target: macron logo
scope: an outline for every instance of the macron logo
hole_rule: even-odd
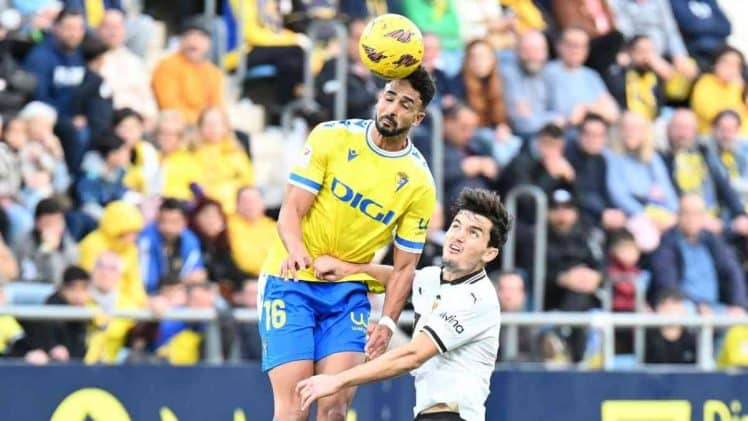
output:
[[[455,315],[450,314],[449,316],[446,312],[443,312],[438,315],[447,323],[447,324],[452,326],[452,327],[456,332],[456,333],[460,334],[464,331],[464,327],[463,327],[455,316]]]
[[[348,162],[352,161],[354,159],[358,156],[358,153],[354,150],[349,148],[347,158]]]

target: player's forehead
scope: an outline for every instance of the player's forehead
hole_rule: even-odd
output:
[[[492,222],[486,217],[466,209],[463,209],[458,211],[453,220],[453,222],[461,225],[465,225],[478,228],[485,232],[489,232],[492,226]]]
[[[410,100],[417,104],[421,105],[421,100],[419,92],[406,80],[392,80],[385,85],[384,92],[385,94],[393,96],[404,99]]]

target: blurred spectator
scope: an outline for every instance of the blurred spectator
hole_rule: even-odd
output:
[[[143,219],[139,211],[135,206],[123,201],[116,201],[107,205],[101,217],[99,228],[86,236],[79,244],[80,265],[85,268],[93,269],[97,257],[104,251],[113,251],[121,257],[124,265],[124,273],[119,288],[120,293],[127,301],[139,306],[145,305],[147,298],[138,262],[138,252],[136,244],[137,236],[143,227]]]
[[[25,355],[26,362],[36,365],[42,365],[52,362],[65,362],[82,359],[86,352],[87,321],[56,321],[39,321],[22,323],[26,334],[26,346],[28,351]],[[56,292],[45,301],[45,305],[63,305],[79,307],[85,307],[90,297],[89,292],[90,279],[87,272],[78,266],[70,266],[64,271],[62,282]]]
[[[119,285],[123,275],[123,261],[115,252],[104,252],[98,256],[91,273],[90,304],[103,313],[109,313],[116,310],[127,310],[138,309],[138,305],[127,301],[127,297],[122,294]],[[120,355],[127,335],[134,324],[132,320],[110,317],[103,314],[93,319],[91,331],[88,340],[88,348],[84,360],[86,364],[94,364],[99,363],[112,364],[122,360]]]
[[[742,121],[740,114],[732,110],[725,110],[716,115],[712,123],[712,139],[708,144],[715,149],[726,172],[735,189],[740,193],[748,192],[748,144],[747,139],[739,139],[739,133]]]
[[[144,139],[144,121],[141,115],[129,107],[114,111],[113,121],[114,131],[124,142],[129,152],[129,163],[124,183],[128,186],[136,186],[138,191],[148,196],[160,194],[158,177],[159,167],[159,154],[154,145]]]
[[[605,274],[606,280],[611,285],[611,310],[615,312],[636,312],[646,310],[641,307],[642,302],[638,302],[638,297],[644,298],[646,285],[644,283],[649,275],[641,269],[639,262],[641,253],[632,234],[625,229],[610,234]],[[616,336],[615,349],[616,353],[631,353],[633,349],[633,330],[629,328],[618,328],[614,330]]]
[[[441,51],[441,41],[435,34],[427,32],[423,34],[424,52],[421,65],[432,77],[436,86],[435,96],[432,100],[432,104],[438,104],[443,108],[454,103],[454,97],[449,95],[447,91],[450,82],[449,78],[445,72],[437,66],[438,61]]]
[[[201,199],[192,210],[190,221],[190,227],[199,237],[202,250],[203,261],[208,272],[208,279],[213,282],[220,283],[222,295],[230,297],[230,293],[239,289],[242,283],[247,277],[237,266],[233,258],[227,227],[227,219],[218,202],[208,199]]]
[[[81,45],[81,50],[87,66],[82,81],[74,90],[71,106],[73,116],[73,125],[79,130],[86,130],[90,139],[95,139],[104,132],[111,129],[113,113],[112,91],[108,84],[104,81],[99,73],[108,49],[107,45],[93,34],[85,38]]]
[[[501,310],[503,312],[511,313],[527,311],[526,304],[527,299],[525,289],[524,281],[521,275],[516,272],[502,272],[496,277],[495,285]],[[511,361],[517,361],[524,362],[533,360],[533,342],[531,329],[527,326],[517,326],[517,353]],[[500,351],[506,349],[507,343],[507,330],[505,327],[500,334]],[[503,352],[499,352],[499,360],[504,361]]]
[[[178,51],[162,59],[156,66],[152,75],[152,86],[158,105],[160,109],[173,109],[182,112],[186,120],[190,123],[197,121],[200,112],[208,107],[223,106],[224,102],[224,81],[222,71],[208,60],[207,56],[211,46],[211,31],[200,21],[194,18],[184,23],[180,33],[180,45]]]
[[[206,277],[200,249],[200,243],[197,237],[187,226],[188,215],[185,206],[178,199],[165,198],[159,209],[157,221],[145,227],[138,237],[138,246],[140,261],[140,266],[146,291],[150,294],[155,294],[158,290],[160,280],[168,274],[174,274],[183,280],[191,279],[195,281]]]
[[[727,37],[731,34],[731,24],[716,0],[670,0],[673,14],[679,30],[690,56],[696,59],[702,69],[706,69],[717,51],[726,44]]]
[[[532,30],[541,31],[546,29],[547,25],[541,10],[532,0],[500,0],[499,2],[507,14],[511,14],[515,16],[515,29],[520,35]]]
[[[19,270],[17,260],[6,242],[4,238],[0,237],[0,281],[18,280]]]
[[[651,258],[653,277],[653,292],[657,292],[670,289],[678,290],[696,305],[699,312],[703,314],[718,313],[743,314],[748,301],[744,276],[739,263],[734,253],[721,237],[712,233],[706,229],[706,220],[707,212],[703,198],[696,194],[685,194],[681,199],[677,226],[663,235],[660,245]]]
[[[439,2],[438,4],[427,0],[402,0],[402,10],[403,14],[413,21],[421,31],[433,33],[438,36],[444,49],[450,51],[454,51],[459,50],[462,46],[462,41],[460,37],[460,31],[461,31],[457,9],[457,2],[450,0]]]
[[[35,211],[35,222],[34,229],[23,238],[15,249],[20,268],[20,280],[28,282],[38,282],[51,283],[57,286],[61,283],[64,269],[78,261],[77,246],[71,236],[67,233],[63,206],[56,198],[48,198],[40,201],[37,205]]]
[[[651,39],[645,35],[636,35],[629,40],[626,49],[630,62],[626,65],[614,65],[610,67],[607,77],[607,86],[621,108],[639,113],[650,120],[654,120],[660,113],[660,111],[665,104],[665,82],[673,77],[674,70],[671,65],[656,53]]]
[[[349,38],[347,44],[348,67],[346,77],[347,92],[345,118],[370,119],[373,114],[373,107],[377,100],[378,91],[383,87],[383,80],[374,76],[362,63],[359,52],[359,39],[367,22],[362,20],[353,20],[348,24]],[[336,77],[336,71],[337,57],[333,57],[325,62],[317,77],[316,83],[317,87],[317,100],[327,112],[326,118],[332,120],[336,94],[341,88]]]
[[[708,210],[706,226],[711,232],[721,232],[723,228],[722,215],[727,215],[732,222],[732,230],[742,235],[748,235],[747,218],[744,213],[743,203],[725,175],[718,157],[705,146],[698,144],[696,138],[697,123],[694,113],[687,109],[679,109],[674,112],[667,129],[667,134],[671,151],[663,156],[674,186],[679,194],[692,193],[698,194],[704,201]]]
[[[13,247],[20,238],[30,230],[33,224],[33,219],[30,211],[20,203],[22,178],[18,149],[24,146],[26,142],[26,124],[16,116],[7,116],[2,123],[2,142],[0,142],[0,203],[9,221],[7,241]]]
[[[0,318],[0,357],[8,357],[15,356],[19,343],[22,342],[26,335],[22,327],[14,317],[9,315],[2,315]],[[7,304],[5,292],[6,282],[0,282],[0,306],[4,306]]]
[[[165,110],[160,113],[156,124],[154,137],[160,153],[160,165],[158,175],[158,184],[154,186],[148,186],[138,185],[137,182],[144,182],[135,176],[129,186],[137,191],[143,192],[147,188],[158,188],[164,197],[171,197],[182,200],[190,200],[194,196],[189,184],[199,180],[199,167],[192,152],[188,150],[185,137],[186,128],[184,119],[180,113],[172,110]],[[129,176],[126,181],[130,180]]]
[[[243,187],[237,193],[236,212],[228,217],[228,227],[229,237],[233,258],[241,270],[253,277],[258,277],[261,271],[262,265],[268,252],[278,236],[275,221],[265,216],[265,207],[261,193],[257,188]]]
[[[486,188],[497,179],[499,168],[494,158],[486,154],[482,156],[473,154],[470,145],[478,125],[478,117],[475,112],[462,103],[457,103],[444,112],[444,133],[445,137],[444,158],[445,203],[454,203],[460,191],[466,187],[481,187]]]
[[[31,97],[34,92],[36,85],[36,79],[32,74],[24,70],[14,56],[14,40],[8,39],[7,36],[10,29],[0,25],[0,85],[4,88],[0,92],[0,113],[17,112]]]
[[[261,360],[262,352],[262,344],[258,329],[257,322],[252,322],[248,323],[240,323],[238,327],[238,332],[240,339],[240,354],[242,360]],[[258,289],[258,281],[254,279],[249,279],[244,284],[240,293],[238,293],[237,301],[240,307],[258,311],[262,311],[262,309],[258,309],[257,305]]]
[[[146,121],[153,121],[156,117],[158,111],[150,83],[150,76],[143,60],[125,46],[125,14],[119,9],[110,9],[105,12],[98,29],[97,33],[109,48],[100,71],[101,75],[112,90],[114,105],[115,109],[131,108],[144,117]]]
[[[490,0],[461,0],[457,9],[459,21],[460,35],[463,42],[469,42],[476,39],[485,39],[497,51],[506,48],[512,48],[514,45],[514,36],[513,32],[515,25],[515,19],[512,13],[505,15],[498,1]]]
[[[528,31],[519,38],[516,55],[519,60],[501,67],[504,83],[508,114],[512,126],[517,134],[525,138],[530,138],[546,124],[552,123],[564,127],[565,121],[562,114],[551,110],[549,91],[543,75],[548,59],[548,45],[545,37],[540,31]]]
[[[722,369],[735,367],[739,367],[743,368],[748,366],[748,326],[744,325],[736,325],[728,329],[723,341],[723,344],[717,358],[717,367]]]
[[[590,53],[585,64],[603,76],[608,68],[616,59],[616,55],[623,44],[623,35],[617,31],[613,15],[608,4],[607,0],[551,0],[551,6],[555,20],[561,30],[574,27],[581,29],[589,35],[590,43],[589,47]]]
[[[692,332],[679,325],[672,325],[654,329],[648,329],[646,335],[645,362],[649,364],[694,364],[696,360],[696,337]],[[688,315],[683,296],[676,290],[667,290],[660,294],[655,305],[655,314],[676,317],[681,317]]]
[[[281,105],[288,103],[296,96],[295,90],[298,84],[302,83],[303,75],[304,49],[311,49],[312,45],[308,37],[302,33],[297,33],[285,28],[278,1],[247,0],[227,0],[225,6],[230,7],[232,16],[238,16],[241,9],[243,13],[242,26],[244,34],[239,37],[244,43],[247,68],[259,65],[270,64],[275,67],[277,78],[278,100]],[[237,52],[228,55],[225,63],[230,69],[236,67],[240,58]],[[240,1],[244,2],[240,10]]]
[[[231,128],[227,114],[219,108],[207,108],[201,112],[197,122],[198,128],[198,138],[194,155],[199,167],[200,185],[207,196],[218,201],[227,214],[234,213],[237,193],[241,186],[254,186],[254,170],[247,154],[237,140]]]
[[[733,47],[727,46],[716,53],[712,73],[704,73],[695,83],[690,104],[699,121],[699,133],[703,135],[708,134],[712,122],[720,111],[731,109],[739,113],[744,121],[748,116],[748,104],[746,96],[746,83],[743,76],[743,72],[745,68],[745,57],[741,51]],[[740,130],[743,136],[748,136],[748,125]]]
[[[86,71],[84,58],[80,47],[85,34],[84,16],[77,10],[62,10],[55,20],[53,37],[48,38],[32,49],[24,61],[25,68],[36,76],[37,82],[34,99],[50,104],[57,110],[58,118],[56,130],[62,142],[68,168],[76,174],[83,156],[88,147],[89,137],[87,133],[77,128],[73,123],[74,112],[73,105],[76,90],[83,82]]]
[[[602,281],[602,263],[600,254],[592,249],[597,247],[590,234],[590,228],[580,217],[575,199],[568,190],[559,189],[553,192],[549,199],[548,228],[546,261],[547,269],[545,285],[545,310],[576,311],[586,311],[599,306],[596,292]],[[583,329],[573,329],[567,339],[575,361],[581,360],[585,348],[586,336]]]
[[[100,219],[105,206],[112,201],[123,199],[129,191],[123,182],[129,159],[129,150],[122,138],[113,133],[105,133],[94,141],[94,150],[86,154],[82,166],[83,174],[76,183],[75,188],[76,197],[81,211],[88,217],[96,221]]]
[[[571,27],[561,33],[557,46],[559,59],[553,61],[547,65],[545,72],[546,81],[549,87],[550,111],[560,113],[570,126],[579,125],[589,111],[599,114],[609,123],[615,122],[619,115],[617,104],[608,91],[600,76],[590,68],[583,66],[589,51],[589,37],[583,30]]]
[[[607,230],[615,230],[623,228],[626,223],[626,214],[615,207],[608,189],[607,179],[608,169],[605,156],[608,152],[606,145],[608,141],[608,123],[600,116],[596,114],[586,114],[580,126],[578,139],[567,146],[566,156],[576,175],[575,180],[575,192],[579,197],[582,217],[586,222]]]
[[[607,155],[607,186],[613,206],[623,211],[629,219],[635,220],[641,229],[648,229],[649,233],[659,240],[659,233],[669,229],[675,222],[675,213],[677,209],[678,199],[666,166],[660,155],[655,152],[653,132],[650,123],[641,115],[635,112],[628,111],[623,114],[617,136],[613,138],[612,153]],[[641,233],[634,229],[634,235]],[[657,247],[654,242],[650,247]],[[638,240],[646,242],[643,238]]]

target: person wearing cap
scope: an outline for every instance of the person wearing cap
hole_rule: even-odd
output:
[[[549,202],[546,265],[547,265],[544,309],[576,312],[589,310],[600,306],[595,294],[602,281],[602,267],[601,254],[591,234],[591,229],[582,221],[576,200],[569,190],[557,189],[550,194]],[[583,354],[586,340],[584,330],[574,328],[567,339],[575,360],[580,360]]]
[[[180,32],[179,50],[161,60],[155,67],[152,77],[152,86],[158,105],[160,109],[174,109],[183,113],[188,123],[196,123],[199,113],[206,108],[224,105],[224,82],[223,75],[219,68],[208,60],[208,55],[211,45],[211,33],[206,24],[198,18],[192,18],[186,21]]]

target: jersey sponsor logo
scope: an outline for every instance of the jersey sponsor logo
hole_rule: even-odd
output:
[[[347,158],[348,162],[352,161],[354,159],[359,155],[357,151],[354,150],[349,148],[348,151]]]
[[[439,315],[447,324],[452,326],[456,333],[460,334],[464,331],[464,327],[460,323],[456,316],[452,314],[448,314],[445,312],[441,312]]]
[[[350,318],[353,324],[352,329],[355,331],[361,331],[366,333],[367,329],[367,321],[364,313],[359,313],[357,317],[356,312],[350,312]]]
[[[402,29],[398,29],[393,31],[392,31],[385,34],[385,37],[393,38],[399,42],[404,43],[410,42],[413,36],[413,32]]]
[[[335,197],[345,203],[347,203],[353,208],[358,210],[364,215],[372,219],[385,225],[389,225],[394,220],[396,213],[392,210],[387,210],[379,203],[372,199],[364,197],[362,194],[357,192],[351,187],[341,181],[336,177],[334,177],[331,186],[331,192]]]
[[[397,192],[407,184],[409,180],[408,175],[403,172],[398,172],[397,175],[396,192]]]

